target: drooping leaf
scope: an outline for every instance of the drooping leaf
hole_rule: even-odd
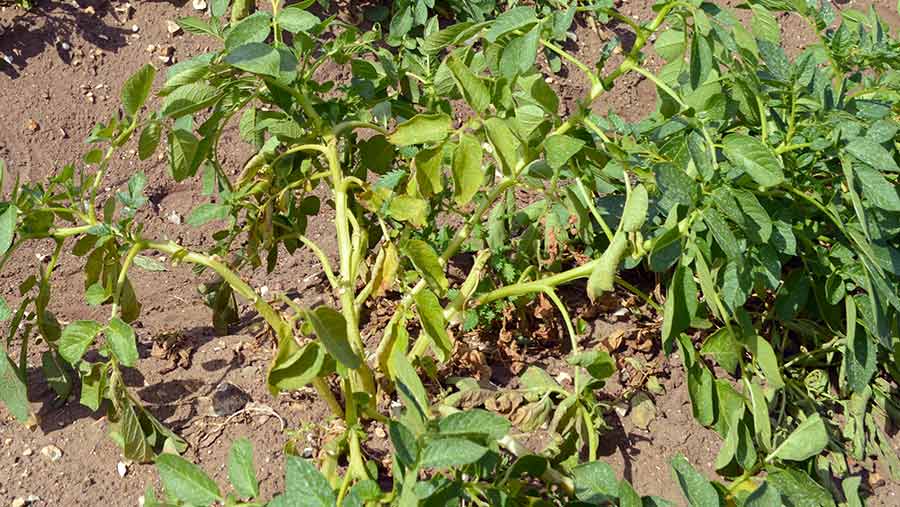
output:
[[[439,361],[443,362],[448,360],[452,351],[452,344],[446,330],[447,324],[444,318],[443,309],[436,295],[430,290],[426,288],[418,293],[415,297],[416,308],[423,330],[431,340],[433,348]]]
[[[415,239],[407,242],[403,248],[404,253],[408,256],[416,268],[421,274],[431,288],[439,295],[444,294],[448,288],[449,284],[438,256],[430,245],[422,240]]]
[[[342,314],[334,309],[323,305],[305,314],[314,329],[316,334],[330,354],[347,367],[353,369],[360,367],[362,362],[351,346],[347,336],[347,324]]]

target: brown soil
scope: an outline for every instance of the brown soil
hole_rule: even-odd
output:
[[[12,66],[0,61],[0,108],[4,113],[0,132],[0,157],[8,162],[9,171],[27,181],[40,181],[86,152],[83,140],[97,121],[104,121],[117,110],[120,84],[144,62],[165,67],[146,46],[173,46],[178,61],[206,51],[212,42],[197,36],[169,35],[164,21],[196,13],[183,0],[137,2],[131,14],[116,10],[126,4],[101,0],[82,0],[80,4],[43,0],[29,13],[4,8],[0,15],[0,56],[12,57]],[[296,438],[298,448],[315,447],[328,410],[311,392],[273,397],[264,389],[264,373],[272,354],[270,342],[244,334],[216,338],[209,326],[210,313],[196,294],[197,276],[183,266],[161,275],[135,271],[134,283],[144,307],[138,331],[142,359],[138,369],[128,371],[128,382],[153,413],[191,443],[186,457],[206,468],[220,484],[226,484],[225,459],[230,441],[245,436],[253,442],[264,499],[282,487],[283,445]],[[106,435],[108,428],[102,412],[92,413],[77,403],[77,396],[60,405],[40,374],[39,356],[32,353],[30,378],[34,408],[40,415],[40,425],[32,432],[15,423],[4,409],[0,407],[0,505],[7,505],[16,497],[39,496],[39,505],[135,505],[147,486],[159,483],[151,465],[130,464],[124,478],[116,473],[121,451]],[[659,415],[646,432],[633,426],[627,416],[611,423],[613,430],[601,436],[603,455],[640,492],[676,500],[681,498],[667,461],[679,451],[709,477],[716,475],[711,465],[720,444],[718,436],[694,422],[680,366],[673,365],[663,383],[666,393],[655,398]],[[172,223],[168,218],[173,212],[184,218],[202,200],[196,180],[172,185],[163,162],[153,159],[142,163],[129,151],[112,165],[107,194],[139,169],[147,173],[153,205],[143,216],[149,235],[176,238],[190,246],[209,245],[207,230]],[[82,265],[69,258],[56,273],[52,310],[64,321],[101,316],[83,303]],[[598,104],[598,111],[613,110],[632,121],[654,108],[655,90],[647,81],[628,78]],[[248,273],[255,287],[266,285],[275,291],[301,287],[320,270],[311,254],[301,252],[284,258],[275,274]],[[226,379],[246,391],[259,409],[227,421],[209,416],[208,394]],[[36,270],[36,255],[50,252],[48,244],[18,253],[0,276],[0,295],[15,304],[18,282]],[[171,332],[179,333],[193,354],[189,366],[170,370],[170,361],[151,356],[154,341]],[[598,33],[582,23],[572,47],[584,61],[591,61],[611,31],[605,27]],[[586,83],[575,70],[554,82],[569,104],[584,94]],[[798,20],[788,17],[783,26],[787,48],[794,51],[809,41],[809,34]],[[310,224],[310,235],[332,255],[335,250],[329,215]],[[224,166],[238,168],[245,156],[233,131],[224,151]],[[897,505],[900,487],[888,484],[869,505]],[[649,17],[651,0],[624,2],[627,14]],[[900,26],[892,0],[874,2],[892,26]],[[62,459],[51,463],[39,450],[52,443],[63,451]],[[372,442],[372,451],[385,450],[385,442]],[[306,295],[323,292],[317,289],[302,291]],[[265,406],[279,416],[266,415]],[[340,69],[325,69],[339,76]],[[289,431],[282,431],[280,416]]]

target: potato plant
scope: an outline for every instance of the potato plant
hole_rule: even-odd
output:
[[[715,466],[727,483],[709,482],[680,455],[671,464],[691,506],[859,503],[859,477],[849,477],[849,460],[876,455],[900,481],[900,464],[884,430],[885,420],[900,421],[895,389],[900,377],[897,151],[900,46],[874,12],[832,11],[826,1],[770,0],[749,2],[749,29],[724,7],[701,1],[660,0],[650,21],[633,20],[606,3],[550,11],[521,5],[485,19],[426,25],[414,43],[385,48],[381,34],[310,13],[308,2],[253,12],[249,3],[212,2],[212,17],[181,20],[184,30],[216,39],[222,48],[170,67],[160,90],[161,108],[145,111],[156,71],[146,65],[124,84],[121,113],[95,129],[88,140],[99,147],[46,182],[15,185],[0,214],[0,267],[27,242],[50,241],[56,248],[38,272],[20,285],[21,304],[0,314],[11,321],[6,351],[0,361],[0,397],[14,416],[28,422],[26,374],[29,345],[43,343],[42,369],[61,398],[81,381],[81,402],[96,410],[104,400],[127,458],[157,461],[166,491],[163,505],[259,502],[248,444],[236,444],[228,467],[237,495],[225,496],[200,470],[177,456],[186,444],[156,420],[126,389],[119,367],[138,363],[133,322],[142,310],[129,271],[162,269],[149,252],[215,272],[219,280],[202,286],[217,330],[225,331],[238,315],[237,297],[249,303],[270,328],[279,346],[264,380],[273,394],[312,385],[344,427],[314,465],[289,456],[286,492],[269,505],[294,505],[301,494],[308,505],[520,504],[665,505],[663,499],[641,498],[596,457],[605,408],[594,394],[616,370],[616,360],[603,350],[586,347],[559,287],[582,286],[591,301],[612,290],[630,291],[660,313],[662,347],[682,357],[695,419],[723,437]],[[555,439],[536,454],[520,443],[507,418],[460,402],[478,383],[460,381],[455,393],[436,395],[423,374],[454,360],[457,330],[478,310],[494,303],[525,305],[538,295],[553,303],[567,339],[565,354],[575,373],[571,391],[534,366],[522,373],[520,394],[528,403],[516,431],[548,427]],[[146,203],[141,172],[110,200],[97,199],[112,156],[132,140],[142,160],[164,148],[173,180],[199,179],[209,200],[190,213],[189,225],[219,224],[209,251],[191,251],[172,241],[146,237],[135,212]],[[315,253],[336,301],[309,308],[287,297],[265,298],[241,277],[246,268],[277,268],[279,256],[303,248]],[[84,258],[86,301],[109,307],[109,320],[60,324],[49,308],[55,265],[69,253]],[[612,39],[593,63],[580,61],[563,44],[578,9],[620,21],[636,36],[627,47]],[[659,96],[655,112],[635,124],[594,108],[626,74],[654,83]],[[543,52],[586,76],[591,87],[570,114],[560,115],[560,100],[535,63]],[[819,40],[791,60],[781,48],[776,11],[793,11],[808,21]],[[391,470],[381,470],[361,452],[369,420],[387,425],[395,453]],[[254,153],[240,168],[222,166],[219,150],[224,130],[234,124]],[[309,220],[322,214],[334,223],[337,263],[305,233]],[[666,287],[661,301],[621,277],[626,272],[655,273]],[[368,310],[393,295],[389,322],[374,330],[362,326]],[[322,81],[318,71],[325,62],[350,69],[349,81]],[[649,41],[666,64],[654,74],[646,64]],[[467,268],[459,281],[447,275],[455,262]],[[19,339],[19,360],[12,357],[12,338]],[[375,480],[391,477],[387,492]]]

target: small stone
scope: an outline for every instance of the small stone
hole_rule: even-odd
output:
[[[139,25],[133,24],[131,28],[132,32],[135,33],[139,32],[140,30],[138,26]]]
[[[26,503],[30,505],[39,501],[41,501],[39,497],[35,495],[29,495],[26,499]]]
[[[175,35],[179,34],[182,30],[178,23],[172,20],[167,20],[166,23],[167,32],[171,35]]]
[[[313,458],[314,452],[313,448],[309,447],[305,447],[302,452],[302,457],[305,459],[309,459]]]
[[[33,449],[29,448],[27,448],[23,451],[22,455],[25,457],[29,457],[34,454],[32,453],[34,452]]]
[[[61,127],[60,126],[59,131],[61,136],[65,139],[69,137],[67,131]]]
[[[65,51],[69,51],[71,48],[70,44],[64,41],[60,43],[60,45],[61,49]]]
[[[171,223],[178,225],[182,224],[182,217],[176,211],[172,211],[169,215],[166,216],[166,219]]]
[[[41,454],[52,462],[55,462],[61,459],[63,453],[59,448],[53,445],[49,445],[41,448]]]
[[[18,497],[14,498],[10,505],[10,507],[24,507],[28,504],[27,503],[26,499],[21,497]]]
[[[157,52],[156,51],[158,46],[151,44],[146,47],[146,52],[151,53]]]
[[[95,8],[92,6],[88,6],[83,9],[83,10],[86,14],[93,15],[97,14],[96,13]]]
[[[128,472],[128,468],[126,464],[122,461],[118,462],[116,466],[118,475],[121,477],[125,477]]]
[[[266,286],[262,286],[259,288],[259,292],[260,296],[264,299],[266,299],[269,297],[270,293],[270,289]]]
[[[655,405],[650,397],[645,393],[642,392],[635,395],[631,400],[631,421],[638,427],[647,430],[651,422],[656,418],[657,410]]]
[[[31,118],[29,118],[27,126],[28,130],[32,132],[36,132],[40,130],[40,126],[35,119]]]
[[[384,438],[386,437],[386,433],[384,429],[379,425],[380,426],[376,426],[373,433],[378,438]]]
[[[192,0],[192,6],[195,10],[200,11],[204,11],[206,10],[208,5],[206,0]]]
[[[228,382],[223,382],[216,387],[211,396],[212,408],[214,415],[222,417],[232,415],[245,407],[251,400],[251,396],[235,385]]]

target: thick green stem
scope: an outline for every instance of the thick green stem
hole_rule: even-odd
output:
[[[120,307],[120,302],[121,294],[127,279],[127,273],[136,256],[145,248],[145,244],[141,240],[132,245],[125,257],[119,272],[113,294],[113,301],[111,309],[111,318],[119,317]]]

